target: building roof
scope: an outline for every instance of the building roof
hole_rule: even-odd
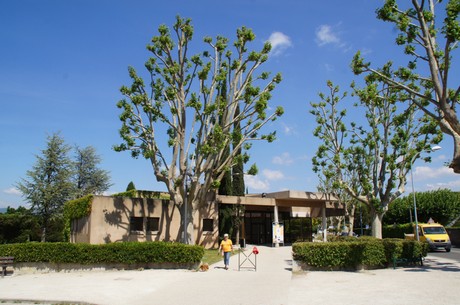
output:
[[[217,195],[216,201],[223,204],[238,204],[250,206],[273,206],[296,207],[304,207],[311,208],[312,214],[318,214],[318,212],[321,208],[325,207],[329,215],[343,214],[344,210],[344,205],[337,200],[339,199],[332,194],[313,192],[290,190],[283,191],[270,193],[250,194],[243,196],[231,196]]]

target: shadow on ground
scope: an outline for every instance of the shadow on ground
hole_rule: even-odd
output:
[[[405,269],[404,270],[404,271],[409,272],[424,272],[437,271],[456,272],[460,272],[460,267],[453,263],[445,262],[440,262],[436,260],[431,259],[427,258],[429,259],[425,259],[424,264],[423,266],[413,267]]]

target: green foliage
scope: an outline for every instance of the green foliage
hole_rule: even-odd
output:
[[[64,240],[69,241],[70,236],[71,224],[72,220],[78,219],[80,218],[89,216],[91,212],[92,205],[93,195],[87,195],[83,197],[66,202],[64,205],[64,210],[63,214],[64,218]]]
[[[404,238],[404,234],[412,234],[413,232],[413,224],[409,223],[405,223],[407,224],[399,224],[387,225],[383,226],[382,230],[382,234],[384,238],[399,238],[403,239]]]
[[[398,88],[406,98],[402,100],[408,105],[413,104],[424,112],[445,133],[453,137],[455,148],[453,160],[450,165],[456,173],[460,173],[460,166],[459,141],[460,129],[456,108],[460,100],[458,86],[450,76],[458,74],[452,69],[457,67],[453,65],[453,51],[457,48],[460,36],[460,28],[458,16],[460,9],[459,0],[437,1],[410,1],[409,6],[405,1],[385,0],[383,6],[376,11],[378,19],[391,23],[399,31],[394,42],[400,46],[408,57],[407,65],[392,69],[391,59],[382,68],[372,68],[370,63],[366,63],[359,52],[353,57],[352,68],[355,74],[367,73],[366,78],[382,82],[394,88]],[[435,12],[440,7],[445,13],[441,11]],[[401,8],[398,2],[403,4]]]
[[[199,246],[191,246],[177,243],[159,242],[124,242],[122,243],[113,243],[100,245],[64,243],[32,243],[0,245],[0,256],[13,256],[16,262],[72,263],[84,265],[92,264],[107,263],[137,264],[140,263],[191,263],[200,262],[204,253],[204,249]]]
[[[38,217],[34,215],[30,210],[23,207],[19,207],[16,209],[9,207],[6,213],[0,215],[0,244],[9,243],[18,243],[32,241],[40,241],[40,226]]]
[[[329,81],[327,82],[328,94],[319,93],[320,102],[311,103],[312,108],[311,112],[315,117],[317,124],[314,134],[322,142],[312,160],[314,171],[320,176],[322,191],[331,192],[338,195],[344,202],[349,202],[344,193],[356,201],[362,202],[368,206],[374,221],[378,222],[392,201],[399,196],[406,182],[406,176],[414,160],[420,157],[421,152],[427,151],[430,146],[438,143],[441,139],[440,132],[432,120],[422,113],[416,111],[415,105],[402,103],[409,99],[402,90],[389,86],[377,78],[369,76],[365,78],[365,87],[359,88],[356,84],[352,84],[353,93],[349,103],[347,99],[347,92],[341,94],[339,88]],[[352,101],[357,113],[364,113],[365,124],[361,125],[346,120],[346,114]],[[373,226],[373,235],[377,237],[381,236],[381,232],[376,231],[377,226]],[[391,73],[391,64],[385,66],[385,73]]]
[[[318,243],[302,242],[300,243],[294,243],[292,247],[293,251],[293,259],[305,263],[310,266],[320,268],[326,268],[331,269],[340,268],[353,267],[357,264],[351,256],[351,250],[350,243]]]
[[[70,147],[64,143],[64,139],[57,134],[53,134],[52,136],[48,136],[46,149],[42,150],[42,155],[37,155],[37,159],[32,169],[26,172],[28,179],[21,179],[21,182],[17,183],[17,187],[21,192],[27,201],[31,203],[32,208],[35,213],[40,216],[42,228],[42,241],[46,241],[46,231],[52,218],[61,215],[64,203],[72,197],[74,187],[71,182],[72,170],[72,163],[68,156]]]
[[[130,181],[126,189],[126,191],[136,190],[136,188],[133,182],[134,181]]]
[[[159,199],[170,200],[170,195],[164,192],[152,191],[140,190],[132,189],[127,191],[113,194],[112,196],[115,197],[137,198],[155,199]]]
[[[249,142],[260,140],[270,142],[275,139],[275,132],[261,133],[264,126],[283,114],[283,109],[269,105],[271,93],[282,79],[279,73],[271,77],[267,71],[259,72],[260,66],[267,61],[270,48],[268,43],[259,51],[250,50],[250,43],[256,38],[251,29],[244,27],[237,29],[233,44],[226,38],[221,36],[204,38],[203,50],[192,56],[189,51],[198,49],[191,44],[193,36],[193,26],[190,19],[178,17],[171,29],[165,25],[160,26],[157,35],[153,37],[147,48],[151,55],[145,64],[147,81],[130,66],[128,72],[131,79],[131,85],[122,87],[120,91],[124,98],[116,104],[121,112],[119,117],[121,122],[120,135],[122,143],[113,147],[117,151],[130,151],[133,158],[141,156],[150,161],[157,180],[163,182],[177,205],[182,206],[185,193],[184,183],[179,183],[188,175],[192,177],[189,187],[187,202],[193,205],[206,201],[206,197],[211,188],[218,188],[223,175],[239,160],[245,161],[249,156],[245,150],[250,148]],[[157,139],[161,132],[165,132],[168,138],[166,143]],[[225,152],[233,145],[229,155]]]
[[[114,197],[121,197],[132,198],[136,198],[138,197],[136,189],[132,189],[124,192],[121,192],[117,193],[111,195]]]
[[[69,201],[65,203],[64,208],[64,217],[69,220],[79,219],[80,218],[85,217],[90,215],[92,206],[93,195],[88,195],[81,198]]]
[[[418,220],[421,222],[426,222],[431,218],[435,221],[443,225],[446,225],[460,216],[460,193],[445,189],[441,189],[425,192],[416,192],[415,196],[416,198]],[[394,202],[390,207],[384,218],[384,222],[387,224],[400,224],[409,222],[410,214],[411,212],[414,219],[413,194],[408,194],[407,196],[396,200]]]
[[[85,148],[76,147],[75,151],[76,153],[74,161],[68,156],[71,148],[58,133],[47,137],[46,149],[42,150],[41,155],[36,156],[36,162],[31,170],[27,171],[27,179],[22,179],[17,183],[17,187],[25,198],[31,205],[33,213],[39,217],[42,229],[42,241],[62,241],[62,228],[64,227],[63,208],[65,202],[71,199],[95,193],[99,194],[107,190],[110,186],[110,178],[108,172],[98,168],[98,165],[101,161],[94,148],[90,146]]]
[[[109,172],[97,167],[101,162],[101,157],[96,152],[95,147],[89,146],[84,148],[76,147],[75,150],[74,172],[73,177],[76,190],[72,197],[77,198],[91,194],[100,194],[109,189],[111,185],[110,180]]]
[[[358,267],[371,268],[387,266],[392,263],[394,257],[398,258],[413,259],[427,255],[428,247],[427,243],[412,240],[394,239],[386,239],[382,240],[373,238],[360,239],[352,238],[346,238],[340,241],[324,243],[313,243],[309,242],[295,243],[292,245],[294,259],[314,268],[328,270],[335,270],[339,269],[344,270],[355,269]]]

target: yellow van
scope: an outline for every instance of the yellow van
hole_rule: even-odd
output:
[[[446,252],[450,252],[451,248],[451,242],[448,234],[445,229],[441,224],[435,223],[419,223],[419,237],[420,241],[427,241],[429,244],[431,250],[442,249],[446,249]]]

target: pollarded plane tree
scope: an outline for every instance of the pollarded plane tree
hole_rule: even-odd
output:
[[[349,130],[347,128],[345,119],[346,115],[346,108],[342,109],[343,100],[347,97],[347,92],[340,94],[339,87],[328,81],[327,86],[329,91],[328,95],[322,93],[318,94],[321,100],[319,103],[310,103],[313,109],[309,112],[315,116],[317,125],[314,131],[314,136],[324,141],[318,148],[316,155],[312,159],[313,167],[313,171],[318,174],[319,181],[318,190],[327,194],[334,194],[345,207],[345,218],[348,219],[349,229],[349,235],[353,235],[355,200],[341,186],[346,184],[358,194],[357,172],[352,169],[350,172],[346,167],[337,165],[345,162],[340,162],[338,158],[343,157],[342,151],[346,146],[346,141],[348,141]]]
[[[142,156],[150,161],[157,181],[164,183],[174,203],[180,210],[183,223],[186,223],[185,243],[194,243],[193,217],[199,207],[207,204],[210,190],[217,189],[224,174],[242,158],[246,161],[249,157],[248,151],[253,141],[260,140],[271,142],[275,139],[276,132],[261,133],[261,129],[283,113],[282,107],[273,108],[272,112],[268,113],[271,93],[282,79],[279,73],[272,78],[268,72],[258,72],[260,66],[267,61],[271,46],[266,42],[260,52],[248,51],[249,43],[255,39],[254,33],[244,26],[237,30],[235,43],[230,47],[227,38],[218,35],[215,39],[208,37],[204,38],[205,50],[199,54],[189,55],[190,45],[193,35],[193,27],[190,19],[177,18],[172,30],[163,24],[158,30],[159,34],[153,37],[147,48],[152,55],[145,64],[148,72],[148,84],[130,66],[129,73],[133,85],[121,87],[121,93],[126,97],[117,104],[122,109],[120,134],[123,142],[114,149],[118,151],[130,151],[133,157]],[[220,97],[218,87],[226,81],[227,93],[226,98]],[[226,153],[226,148],[233,143],[230,153]],[[243,154],[238,153],[240,149],[246,150]]]
[[[374,237],[382,238],[382,219],[392,201],[398,197],[405,191],[406,177],[413,160],[419,158],[422,152],[427,151],[432,144],[437,144],[443,138],[434,121],[416,109],[415,103],[405,103],[408,99],[412,98],[403,91],[395,89],[369,75],[366,79],[366,86],[361,89],[353,84],[353,94],[360,100],[354,104],[356,108],[354,120],[363,120],[362,126],[355,122],[345,123],[346,110],[345,100],[337,98],[339,90],[330,83],[328,85],[331,89],[331,97],[321,96],[322,102],[313,105],[318,126],[316,136],[323,141],[317,152],[314,163],[316,169],[329,168],[329,175],[334,177],[337,186],[348,193],[351,197],[369,207],[372,218],[372,233]],[[340,114],[340,124],[331,124],[330,113]],[[384,73],[389,74],[392,66],[387,65]],[[342,173],[354,173],[348,180]],[[355,115],[359,113],[364,113],[362,119]],[[425,157],[425,161],[429,161],[429,157]]]
[[[404,47],[404,52],[410,59],[407,64],[394,71],[391,75],[386,75],[382,68],[373,68],[370,63],[365,62],[359,51],[355,56],[352,64],[355,74],[367,73],[373,75],[389,86],[402,90],[415,98],[406,102],[413,103],[437,122],[443,132],[453,138],[454,146],[453,158],[449,166],[456,173],[460,173],[460,125],[457,108],[459,103],[460,87],[458,83],[458,64],[454,64],[453,57],[457,48],[460,37],[460,27],[458,17],[460,10],[460,0],[439,1],[431,0],[411,0],[403,4],[404,8],[399,7],[396,0],[386,0],[384,5],[377,12],[377,18],[394,24],[399,32],[396,40],[396,44]],[[437,10],[437,7],[443,5],[444,10]]]

